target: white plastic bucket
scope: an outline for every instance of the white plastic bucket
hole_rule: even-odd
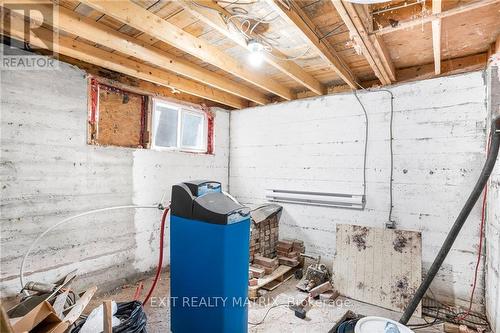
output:
[[[355,327],[355,333],[385,333],[385,329],[388,322],[395,324],[398,328],[401,333],[415,333],[407,327],[393,320],[381,317],[370,316],[362,318],[358,321]]]

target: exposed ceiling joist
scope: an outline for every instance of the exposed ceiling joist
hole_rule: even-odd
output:
[[[488,53],[484,52],[483,53],[462,57],[445,60],[442,63],[442,72],[441,76],[447,75],[451,75],[484,69],[487,63],[488,57]],[[434,63],[429,63],[429,64],[414,66],[397,70],[396,74],[398,79],[398,83],[401,83],[432,78],[436,76],[434,72]],[[351,89],[347,84],[328,87],[328,94],[350,91]],[[363,87],[368,88],[379,84],[378,80],[374,81],[364,81],[360,83]],[[310,92],[299,93],[299,98],[305,98],[312,97]]]
[[[467,3],[463,5],[459,6],[455,8],[430,15],[424,16],[420,18],[397,22],[397,26],[388,26],[374,31],[373,34],[381,35],[405,29],[409,29],[423,24],[431,22],[436,19],[440,19],[463,13],[480,8],[500,2],[500,0],[476,0],[476,1]]]
[[[230,29],[227,23],[222,16],[226,19],[234,15],[213,1],[199,0],[192,1],[188,0],[182,0],[182,5],[194,16],[204,23],[210,26],[230,40],[242,47],[248,49],[246,38]],[[303,85],[318,95],[326,94],[326,88],[317,80],[292,61],[286,60],[287,56],[278,50],[273,48],[271,52],[271,56],[265,55],[265,61],[293,79],[297,82]],[[260,39],[250,32],[250,36]]]
[[[435,69],[435,74],[438,75],[441,73],[441,19],[437,18],[432,21],[432,30],[433,46],[433,50]],[[441,13],[441,6],[442,8],[441,0],[432,0],[432,13],[437,14]]]
[[[246,81],[281,97],[287,100],[294,99],[296,96],[292,90],[263,75],[257,73],[235,59],[204,40],[197,38],[176,26],[170,23],[144,8],[129,1],[82,0],[81,2],[104,14],[147,34],[173,46],[225,71],[226,71]]]
[[[55,43],[52,42],[53,35],[52,31],[42,27],[37,28],[35,35],[31,30],[27,41],[24,29],[24,17],[14,13],[10,16],[11,22],[9,31],[4,31],[5,26],[2,24],[2,33],[22,41],[28,42],[33,45],[39,48],[51,50],[67,56],[105,68],[141,79],[184,92],[188,94],[203,98],[236,108],[243,108],[248,107],[248,102],[243,99],[227,93],[212,88],[197,82],[186,79],[180,76],[127,58],[114,53],[111,53],[87,44],[59,35],[56,50],[52,49]]]
[[[384,47],[382,39],[370,38],[370,37],[356,9],[352,3],[339,0],[332,0],[332,2],[356,43],[360,46],[363,54],[373,70],[375,74],[384,85],[391,84],[391,78],[395,79],[394,68],[392,62],[387,53],[383,52]],[[378,45],[378,49],[374,46],[374,39]]]
[[[228,80],[223,76],[200,67],[185,60],[151,46],[148,46],[136,39],[119,32],[103,24],[88,18],[82,17],[70,10],[59,6],[58,15],[55,28],[78,36],[95,43],[115,50],[119,52],[181,75],[254,102],[261,105],[266,104],[270,102],[269,98],[264,94],[242,84]],[[50,24],[54,25],[54,22],[44,22]],[[23,1],[26,2],[30,1],[37,2],[34,0]]]
[[[288,24],[296,26],[304,38],[314,49],[332,68],[339,76],[344,81],[353,89],[358,89],[357,79],[350,71],[350,70],[337,53],[323,41],[319,38],[314,30],[314,24],[302,10],[294,1],[289,1],[290,5],[290,8],[285,7],[283,3],[279,0],[265,0]]]

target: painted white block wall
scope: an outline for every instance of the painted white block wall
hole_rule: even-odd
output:
[[[500,332],[500,157],[491,176],[488,189],[486,237],[486,310],[493,332]],[[488,110],[491,116],[500,115],[500,66],[491,66],[488,70]]]
[[[172,184],[188,179],[209,178],[227,184],[229,119],[228,113],[220,110],[215,113],[215,155],[208,155],[174,152],[161,152],[144,149],[90,146],[86,144],[87,126],[87,82],[83,71],[61,62],[60,69],[55,71],[2,71],[1,76],[1,151],[0,170],[1,218],[0,292],[2,297],[9,296],[19,291],[18,272],[21,258],[30,242],[48,227],[66,217],[88,210],[116,205],[157,203],[165,190],[170,190]],[[81,285],[97,284],[101,288],[113,287],[155,267],[157,261],[160,212],[156,210],[128,210],[107,213],[80,219],[49,234],[36,249],[27,264],[27,279],[50,281],[76,268],[80,271],[78,280]]]
[[[485,159],[485,142],[486,96],[483,73],[477,72],[399,85],[390,88],[394,95],[394,217],[398,228],[421,231],[423,236],[423,265],[424,273],[429,267],[475,182]],[[236,111],[231,114],[230,175],[230,192],[246,204],[259,204],[265,201],[265,190],[271,188],[351,193],[362,193],[364,118],[361,108],[352,94],[339,94]],[[338,222],[383,227],[388,218],[389,204],[389,172],[390,168],[389,137],[390,102],[389,95],[383,92],[359,92],[360,97],[369,114],[369,137],[367,167],[367,205],[364,211],[289,204],[285,204],[280,226],[280,237],[295,237],[305,240],[307,253],[319,255],[331,266],[335,252],[335,227]],[[436,298],[462,305],[468,305],[473,270],[475,265],[480,218],[480,205],[476,206],[431,288]],[[476,309],[484,310],[484,276],[482,268],[475,299]]]

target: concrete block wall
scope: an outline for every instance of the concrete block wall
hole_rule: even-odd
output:
[[[423,238],[423,274],[429,267],[479,175],[485,156],[486,96],[485,80],[481,71],[467,74],[397,85],[390,88],[394,95],[394,209],[393,216],[398,228],[421,231]],[[244,203],[257,204],[265,202],[265,190],[270,188],[362,194],[364,130],[364,117],[361,108],[352,93],[289,102],[242,110],[231,113],[230,176],[231,193]],[[285,204],[280,224],[280,236],[303,239],[308,253],[319,255],[331,266],[335,252],[335,232],[337,223],[344,223],[383,227],[388,220],[390,167],[389,138],[390,101],[388,94],[383,92],[358,92],[369,115],[369,138],[367,164],[367,205],[364,211],[290,204]],[[475,264],[480,220],[480,208],[477,204],[431,288],[434,295],[441,300],[467,306]],[[482,267],[475,299],[475,309],[484,310],[484,276]]]
[[[486,312],[494,332],[500,332],[500,157],[491,176],[488,188],[486,224]],[[488,69],[488,110],[491,117],[500,115],[500,62],[495,65],[491,65]]]
[[[172,184],[188,179],[208,178],[220,181],[227,186],[229,118],[228,112],[217,110],[215,120],[215,155],[208,155],[111,147],[87,146],[87,80],[83,71],[61,62],[57,71],[1,71],[1,149],[0,172],[1,216],[0,297],[10,296],[19,291],[18,273],[21,259],[30,243],[48,227],[62,219],[81,212],[103,207],[134,204],[149,205],[157,203],[165,190],[169,199]],[[159,221],[162,213],[157,210],[120,210],[79,219],[47,235],[34,251],[26,265],[27,279],[50,281],[77,268],[80,272],[78,280],[81,285],[97,284],[102,289],[115,286],[154,268],[157,262]]]

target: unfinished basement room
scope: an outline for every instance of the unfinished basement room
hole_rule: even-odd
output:
[[[0,0],[1,21],[0,68],[0,333],[500,333],[500,0]]]

